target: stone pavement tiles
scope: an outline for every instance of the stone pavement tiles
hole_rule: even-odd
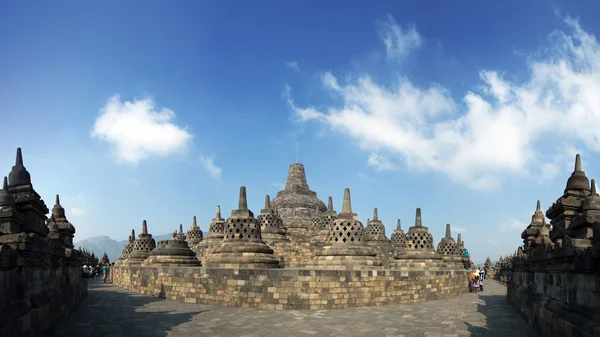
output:
[[[111,284],[105,284],[100,281],[90,281],[88,296],[71,316],[56,329],[54,337],[101,336],[248,336],[394,336],[416,337],[425,336],[498,336],[521,337],[536,336],[535,332],[506,300],[506,287],[493,280],[486,280],[484,293],[465,294],[453,299],[433,301],[413,304],[331,310],[290,310],[280,311],[234,308],[227,308],[215,305],[187,304],[130,293]]]

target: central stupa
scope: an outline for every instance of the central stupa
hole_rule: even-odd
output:
[[[276,197],[271,201],[271,206],[278,210],[279,214],[288,230],[292,228],[300,228],[309,229],[316,210],[321,213],[327,210],[326,204],[317,197],[317,193],[310,189],[307,180],[304,165],[299,163],[295,163],[290,165],[286,184],[283,190],[278,192]]]

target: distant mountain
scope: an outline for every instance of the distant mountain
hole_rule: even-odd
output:
[[[74,243],[75,249],[81,247],[93,252],[96,256],[100,258],[106,252],[111,262],[115,262],[121,255],[123,249],[127,242],[127,240],[123,240],[119,241],[112,239],[107,236],[97,236],[82,240]],[[153,237],[156,241],[169,239],[172,237],[172,233],[167,234],[159,235],[153,235]],[[203,232],[203,236],[207,233]]]

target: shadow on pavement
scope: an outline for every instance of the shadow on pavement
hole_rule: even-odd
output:
[[[507,300],[506,295],[486,295],[485,291],[479,294],[479,301],[477,310],[485,316],[486,322],[485,327],[476,326],[465,322],[472,337],[534,337],[538,336],[535,330],[527,324],[527,323],[519,314],[516,308],[512,307]]]
[[[174,310],[174,302],[160,298],[134,294],[110,284],[105,284],[101,281],[90,280],[88,284],[88,296],[65,322],[57,324],[53,336],[59,337],[92,336],[153,336],[160,337],[167,336],[171,329],[190,320],[195,316],[209,310],[198,306],[190,305],[183,309]]]

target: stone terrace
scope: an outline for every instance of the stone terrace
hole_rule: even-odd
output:
[[[111,284],[105,284],[95,281],[91,283],[87,298],[80,307],[55,333],[55,337],[72,336],[248,336],[403,336],[409,337],[428,336],[506,336],[519,337],[536,336],[535,331],[519,316],[518,311],[509,305],[506,299],[506,287],[493,280],[487,280],[485,292],[476,294],[469,293],[450,299],[409,304],[334,310],[293,310],[279,311],[252,309],[228,308],[216,305],[188,304],[130,293]]]

